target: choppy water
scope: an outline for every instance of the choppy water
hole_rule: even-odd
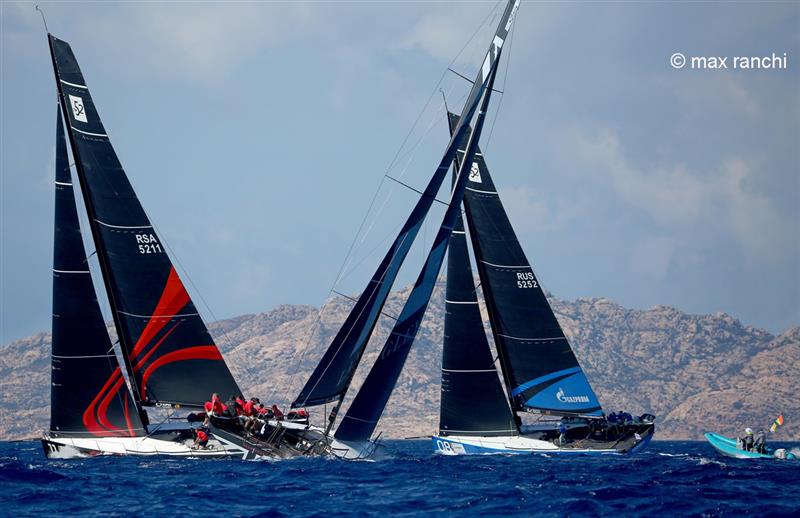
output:
[[[264,462],[116,457],[75,460],[45,460],[38,442],[0,443],[0,516],[103,515],[151,515],[180,514],[186,516],[232,515],[249,516],[331,516],[355,514],[414,515],[424,514],[518,516],[543,515],[649,515],[666,512],[673,516],[694,515],[800,515],[800,461],[738,460],[718,456],[710,446],[701,442],[653,442],[648,450],[637,455],[570,458],[535,456],[498,456],[444,457],[433,454],[429,441],[388,441],[392,459],[378,462],[354,462],[314,458]]]

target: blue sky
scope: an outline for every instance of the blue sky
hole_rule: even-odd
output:
[[[415,200],[412,192],[380,180],[410,130],[410,138],[389,172],[420,188],[426,183],[448,138],[438,88],[456,108],[469,85],[451,73],[437,84],[448,64],[472,77],[492,31],[483,21],[496,2],[142,3],[41,3],[52,32],[72,45],[114,146],[145,207],[179,262],[191,292],[204,297],[208,319],[266,310],[283,303],[323,304],[376,190],[378,200],[338,289],[350,293],[359,291]],[[744,322],[778,332],[800,322],[800,5],[793,2],[757,3],[523,3],[499,83],[505,94],[496,97],[482,147],[527,254],[547,290],[562,298],[607,297],[634,308],[666,303],[692,313],[728,312]],[[3,3],[0,9],[2,68],[0,157],[2,169],[1,343],[49,328],[55,114],[55,90],[44,30],[32,3]],[[668,61],[673,52],[702,56],[788,55],[788,70],[675,70]],[[399,282],[413,281],[442,213],[436,208]]]

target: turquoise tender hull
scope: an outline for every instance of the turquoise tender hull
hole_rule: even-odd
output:
[[[737,448],[737,443],[736,439],[729,438],[715,433],[704,433],[705,436],[708,441],[717,451],[723,455],[736,458],[745,459],[752,459],[765,458],[774,459],[775,457],[771,452],[767,454],[762,454],[755,452],[742,450]]]

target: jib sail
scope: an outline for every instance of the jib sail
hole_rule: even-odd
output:
[[[50,428],[52,436],[97,437],[143,435],[144,431],[136,407],[123,377],[103,320],[89,268],[80,229],[61,116],[57,114],[55,178],[55,195],[51,377],[51,407]]]
[[[471,268],[466,234],[462,216],[458,215],[448,248],[443,348],[439,430],[440,435],[508,436],[517,434],[518,430],[499,377],[484,329]]]

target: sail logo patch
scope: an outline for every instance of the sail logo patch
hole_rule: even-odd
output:
[[[74,119],[81,122],[88,123],[84,103],[82,98],[77,96],[68,95]]]
[[[477,162],[473,162],[469,175],[468,179],[472,182],[477,183],[482,183],[482,179],[481,179],[479,166]]]
[[[556,397],[560,402],[565,403],[590,403],[589,397],[584,395],[578,396],[567,396],[562,388],[559,387]]]

